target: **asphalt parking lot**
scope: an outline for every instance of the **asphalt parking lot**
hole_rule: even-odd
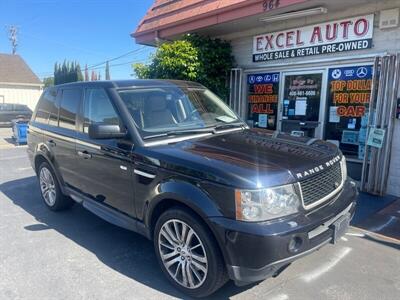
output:
[[[41,200],[38,183],[26,155],[26,146],[14,146],[9,138],[10,133],[9,129],[0,129],[0,299],[171,299],[185,297],[170,286],[158,267],[152,247],[152,243],[138,235],[109,224],[77,205],[68,211],[57,213],[47,210]],[[297,299],[397,299],[400,294],[400,244],[398,240],[385,238],[356,228],[351,228],[349,233],[336,245],[328,245],[320,250],[294,263],[279,276],[251,286],[239,288],[230,282],[214,295],[214,299],[271,299],[276,300]]]

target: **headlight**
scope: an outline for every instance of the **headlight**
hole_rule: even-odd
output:
[[[342,156],[342,159],[340,163],[341,163],[341,168],[343,181],[345,181],[347,178],[347,167],[346,160],[345,156]]]
[[[296,213],[300,204],[299,198],[295,190],[293,185],[287,185],[278,187],[256,190],[235,190],[236,214],[236,219],[244,221],[264,221]]]

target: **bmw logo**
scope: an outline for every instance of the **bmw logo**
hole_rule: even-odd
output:
[[[331,74],[334,79],[338,79],[340,78],[342,73],[340,69],[335,69],[331,72],[333,73]]]

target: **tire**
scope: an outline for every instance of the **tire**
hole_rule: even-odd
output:
[[[199,217],[188,210],[179,208],[173,208],[163,213],[157,221],[154,232],[154,245],[157,258],[163,272],[171,283],[178,289],[188,295],[194,297],[205,297],[213,293],[227,282],[228,278],[220,251],[212,234]]]
[[[59,211],[67,209],[71,207],[75,203],[72,199],[64,195],[62,192],[58,181],[51,166],[47,162],[43,162],[39,167],[38,172],[38,176],[41,194],[43,200],[45,204],[50,210],[55,211]]]

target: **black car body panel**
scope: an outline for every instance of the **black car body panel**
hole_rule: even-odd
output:
[[[201,88],[198,84],[188,82],[149,80],[76,83],[58,86],[41,97],[53,102],[61,115],[63,89],[77,88],[83,91],[82,99],[76,108],[75,119],[71,128],[61,128],[60,122],[51,125],[51,112],[47,118],[42,116],[39,108],[33,113],[28,136],[28,153],[34,170],[44,160],[51,165],[64,192],[93,212],[113,223],[153,238],[154,223],[161,210],[172,205],[183,205],[198,214],[213,234],[222,252],[230,278],[238,282],[252,282],[274,275],[293,260],[314,250],[332,240],[332,228],[327,228],[315,237],[309,239],[309,234],[347,209],[346,213],[353,215],[357,193],[354,183],[345,178],[339,191],[311,210],[301,206],[296,214],[262,222],[247,222],[236,220],[235,189],[253,190],[290,184],[296,185],[305,177],[312,177],[343,157],[337,147],[332,144],[315,139],[299,138],[258,129],[239,128],[214,132],[202,137],[194,135],[179,141],[166,141],[156,138],[151,145],[141,138],[130,113],[118,95],[118,89],[142,87],[179,86]],[[125,137],[120,139],[91,139],[84,128],[86,120],[83,103],[92,89],[102,90],[112,102],[112,106],[119,118],[119,123],[126,132]],[[302,241],[294,252],[288,251],[288,245],[296,237]]]
[[[145,155],[158,159],[162,168],[178,172],[182,174],[238,188],[255,189],[260,187],[256,183],[263,182],[265,187],[292,183],[296,181],[293,174],[326,162],[339,154],[338,150],[334,145],[316,140],[304,139],[304,141],[293,139],[285,135],[274,137],[274,133],[253,129],[198,139],[180,142],[175,144],[149,148]]]

